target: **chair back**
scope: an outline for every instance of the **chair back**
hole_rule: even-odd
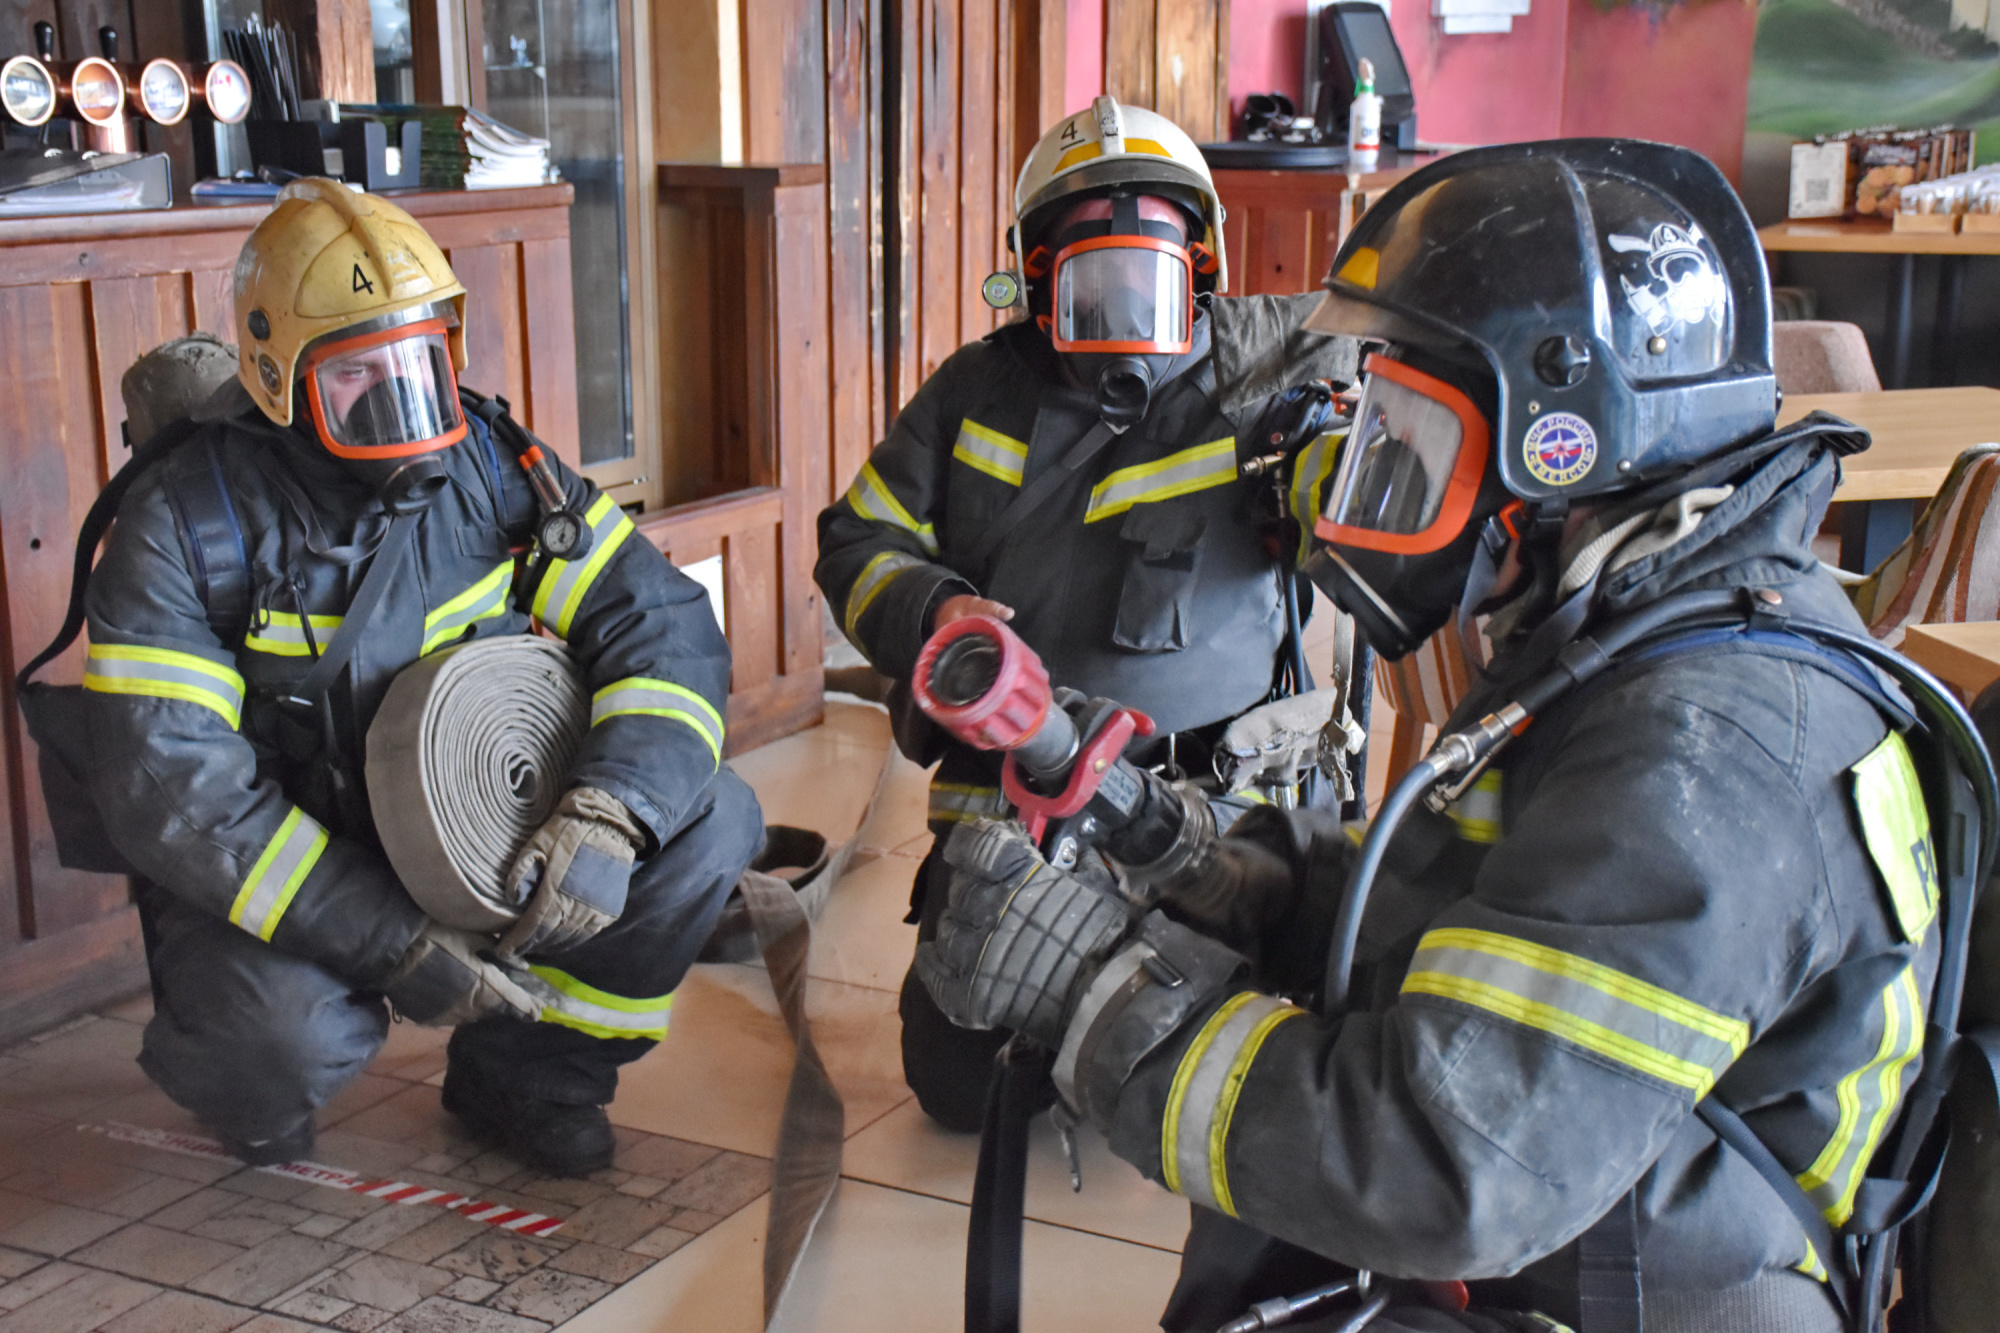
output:
[[[1814,320],[1776,321],[1772,326],[1774,371],[1782,393],[1797,395],[1842,392],[1874,392],[1882,388],[1862,330],[1852,323]]]
[[[1455,625],[1448,625],[1401,659],[1390,661],[1376,657],[1376,691],[1400,719],[1422,726],[1439,727],[1447,720],[1473,684],[1473,668],[1461,649]]]
[[[2000,506],[1994,503],[1996,487],[2000,487],[2000,443],[1970,447],[1957,458],[1938,493],[1925,510],[1910,537],[1849,593],[1873,637],[1892,647],[1899,646],[1908,625],[2000,619]]]

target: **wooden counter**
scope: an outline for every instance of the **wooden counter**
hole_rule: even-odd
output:
[[[2000,232],[1945,233],[1897,232],[1887,220],[1830,218],[1790,220],[1762,227],[1757,235],[1766,253],[1797,252],[1881,254],[2000,255]]]
[[[13,673],[55,634],[66,609],[75,533],[99,488],[125,459],[119,379],[137,355],[198,328],[233,342],[232,273],[241,244],[270,206],[261,201],[98,216],[64,216],[0,221],[0,607],[6,634],[0,645],[0,782],[10,817],[0,825],[0,860],[12,873],[0,917],[0,1044],[145,984],[136,916],[123,878],[66,871],[58,865],[39,786],[35,752],[13,703]],[[468,293],[468,386],[508,396],[521,420],[574,463],[578,447],[569,230],[570,186],[480,192],[410,192],[394,196],[443,246]],[[80,679],[82,643],[42,674],[58,683]]]
[[[1329,271],[1332,258],[1356,220],[1389,186],[1442,157],[1442,152],[1401,157],[1385,149],[1380,169],[1352,176],[1343,169],[1216,169],[1212,175],[1226,211],[1224,234],[1230,277],[1229,295],[1300,293],[1317,290]]]

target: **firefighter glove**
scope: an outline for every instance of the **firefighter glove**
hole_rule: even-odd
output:
[[[578,787],[565,794],[554,812],[520,852],[507,880],[515,902],[523,903],[521,915],[501,940],[497,956],[509,961],[528,955],[558,952],[585,941],[618,919],[624,909],[634,861],[646,835],[627,807],[612,796],[592,787]]]
[[[1060,1041],[1068,1013],[1104,960],[1132,928],[1128,906],[1116,897],[1048,864],[1017,824],[980,820],[959,825],[946,844],[945,860],[952,868],[948,906],[941,918],[937,938],[919,945],[915,968],[943,1012],[961,1027],[1010,1028],[1052,1048]]]
[[[423,1026],[451,1027],[487,1016],[508,1014],[531,1021],[539,1018],[541,1006],[537,999],[501,966],[480,956],[480,950],[491,945],[486,937],[431,922],[410,945],[382,989],[400,1015]]]

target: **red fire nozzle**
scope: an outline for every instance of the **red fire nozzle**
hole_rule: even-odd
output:
[[[956,618],[933,634],[920,653],[912,679],[912,693],[923,712],[966,744],[985,750],[1014,750],[1034,737],[1048,718],[1052,699],[1048,675],[1037,655],[1000,620],[985,615]]]

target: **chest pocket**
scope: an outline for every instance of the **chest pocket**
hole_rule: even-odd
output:
[[[1193,608],[1205,516],[1192,505],[1172,503],[1137,504],[1126,513],[1119,534],[1130,548],[1112,638],[1117,646],[1137,653],[1163,653],[1185,649],[1193,639]]]

